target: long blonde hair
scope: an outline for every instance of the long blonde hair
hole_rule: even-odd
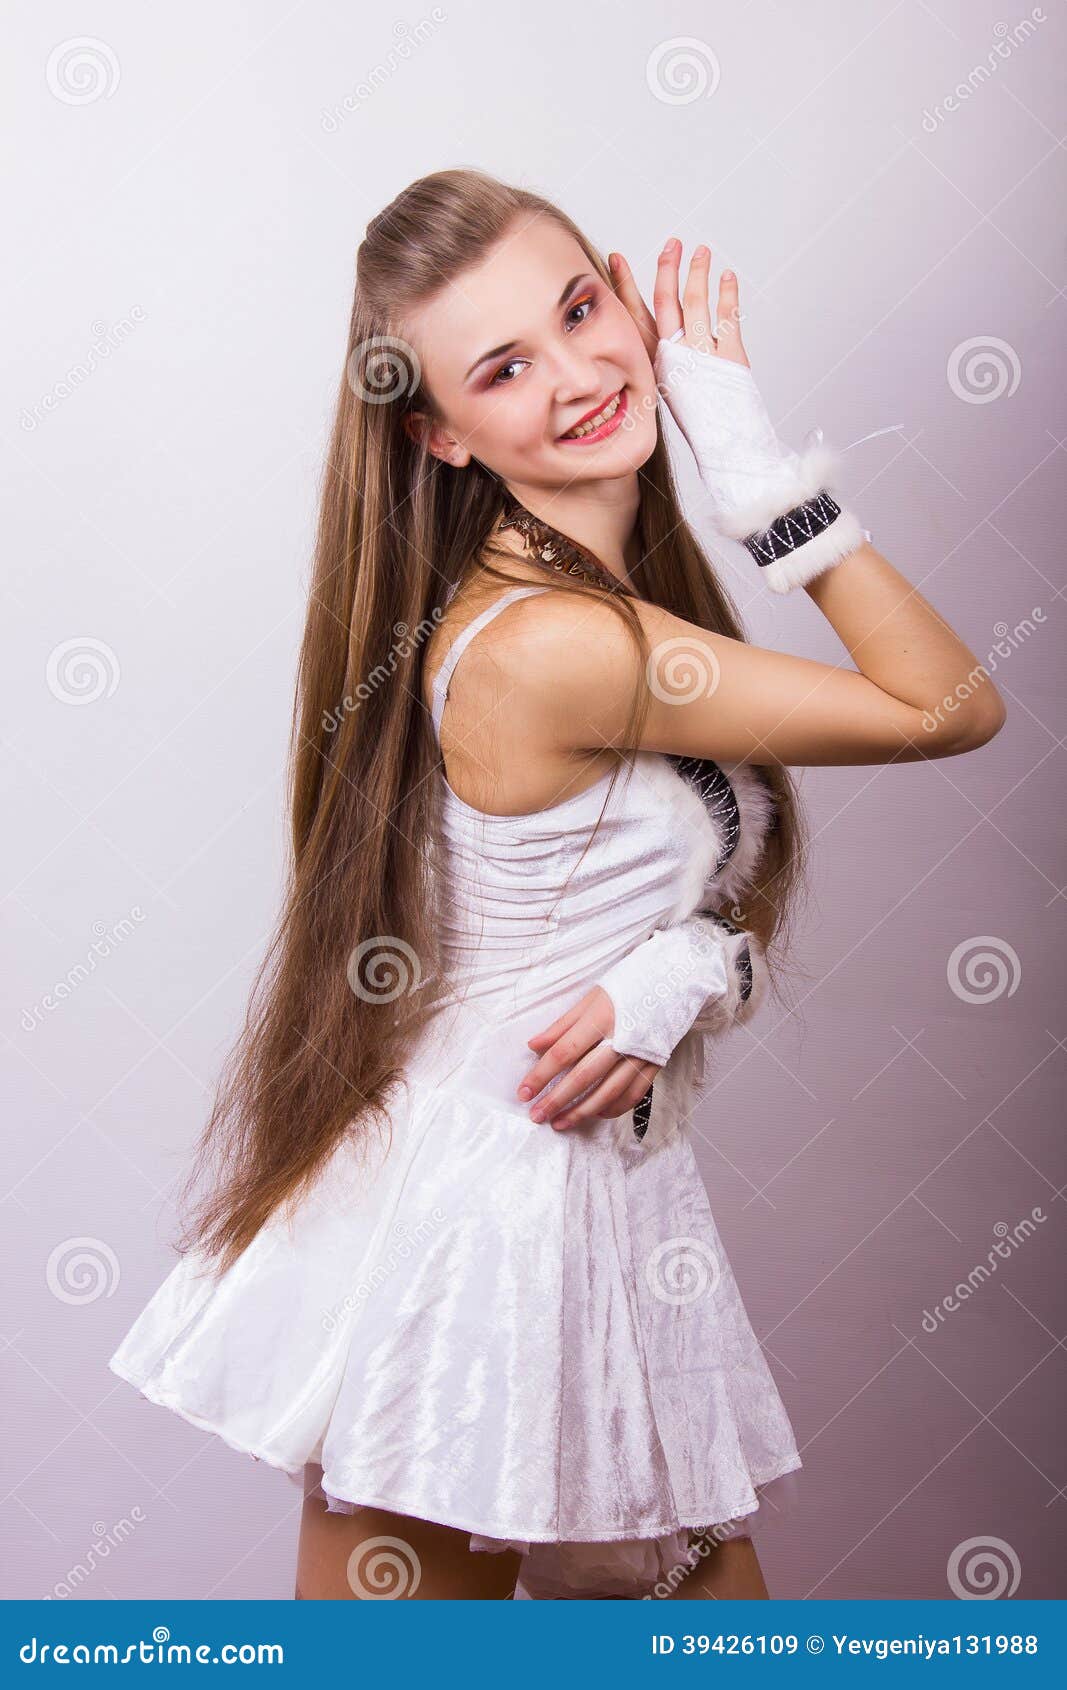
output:
[[[502,484],[474,460],[461,472],[435,458],[403,425],[408,410],[433,410],[433,398],[405,364],[404,317],[485,254],[520,213],[554,218],[582,246],[592,267],[611,285],[605,262],[564,212],[547,200],[478,171],[457,168],[417,179],[371,221],[360,246],[346,353],[324,473],[312,581],[299,663],[289,767],[291,858],[280,919],[254,984],[244,1028],[227,1062],[183,1197],[204,1177],[209,1185],[181,1242],[200,1247],[220,1274],[236,1260],[275,1209],[305,1193],[341,1141],[388,1131],[389,1111],[409,1048],[439,1000],[421,986],[447,978],[438,935],[439,752],[422,699],[425,648],[453,589],[476,567],[511,584],[490,562],[490,534],[502,509]],[[744,639],[738,614],[683,517],[662,432],[640,475],[640,563],[630,577],[642,597],[703,628]],[[802,821],[788,771],[771,765],[761,770],[775,798],[775,819],[754,891],[740,919],[763,938],[774,977],[785,923],[798,883]],[[645,660],[648,648],[631,600],[613,593],[606,599],[629,626]],[[545,574],[551,590],[603,597],[602,589]],[[630,717],[636,731],[647,712],[647,693],[639,687]]]

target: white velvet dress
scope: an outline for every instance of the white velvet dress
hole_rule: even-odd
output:
[[[752,1517],[765,1487],[801,1465],[790,1425],[738,1293],[691,1149],[687,1120],[698,1100],[699,1037],[688,1034],[655,1081],[651,1130],[637,1138],[633,1112],[561,1131],[533,1122],[515,1090],[535,1059],[526,1042],[587,992],[605,968],[660,927],[690,914],[712,883],[737,887],[756,860],[767,816],[762,786],[743,765],[725,771],[736,803],[728,842],[721,815],[667,756],[640,752],[620,777],[591,846],[608,779],[533,816],[487,817],[445,787],[448,943],[463,984],[461,1000],[436,1016],[410,1060],[392,1109],[389,1149],[341,1145],[296,1213],[273,1217],[220,1281],[191,1252],[180,1259],[108,1363],[144,1394],[241,1450],[322,1488],[334,1510],[371,1504],[469,1531],[471,1550],[522,1549],[521,1597],[639,1596],[687,1565],[689,1531]],[[531,585],[506,592],[456,640],[437,678],[434,724],[438,729],[451,673],[469,637]]]

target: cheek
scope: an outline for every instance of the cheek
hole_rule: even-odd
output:
[[[491,390],[479,412],[476,430],[472,435],[499,455],[514,451],[528,451],[531,446],[543,441],[548,428],[551,407],[544,393],[537,390],[535,382],[523,380],[522,391],[507,392],[503,389]]]
[[[629,369],[636,372],[646,367],[651,368],[641,334],[631,314],[619,300],[613,300],[605,305],[604,324],[608,337],[618,359]]]

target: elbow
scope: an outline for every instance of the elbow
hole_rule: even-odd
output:
[[[980,705],[953,724],[955,731],[937,754],[947,756],[958,755],[975,750],[989,743],[1002,729],[1007,717],[1006,707],[999,693],[991,688],[984,689]]]
[[[912,741],[914,755],[925,760],[935,760],[959,755],[979,748],[994,738],[1004,725],[1008,713],[1000,694],[987,682],[964,699],[953,696],[945,698],[937,708],[924,710],[921,719],[922,735]]]

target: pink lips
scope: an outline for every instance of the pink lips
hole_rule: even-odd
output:
[[[620,426],[627,411],[627,391],[624,387],[620,392],[620,402],[614,414],[598,428],[576,439],[569,439],[562,436],[558,438],[560,444],[579,446],[594,443],[605,438],[612,433]]]

